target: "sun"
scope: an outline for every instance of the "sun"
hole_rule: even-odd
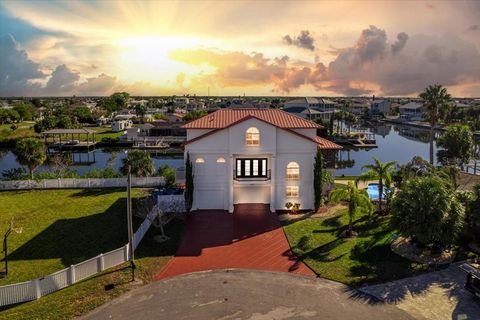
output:
[[[130,81],[147,81],[159,85],[168,85],[175,81],[179,74],[184,74],[186,77],[193,76],[203,71],[204,67],[194,66],[182,63],[174,60],[169,56],[172,51],[180,49],[190,49],[202,46],[205,42],[199,39],[182,37],[163,37],[153,36],[151,37],[134,37],[118,39],[116,43],[118,54],[118,59],[117,63],[120,77]]]

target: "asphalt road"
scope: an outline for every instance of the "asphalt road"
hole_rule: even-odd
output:
[[[159,281],[131,291],[87,315],[82,319],[173,319],[206,320],[219,319],[226,320],[241,319],[258,320],[281,319],[348,319],[353,320],[372,319],[409,320],[413,318],[404,311],[336,282],[300,275],[276,272],[231,269],[193,273]]]

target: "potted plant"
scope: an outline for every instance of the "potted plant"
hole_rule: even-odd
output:
[[[292,207],[292,210],[294,214],[297,214],[300,209],[300,203],[294,203]]]
[[[289,212],[290,210],[293,206],[293,204],[291,202],[287,202],[285,205],[286,208]]]

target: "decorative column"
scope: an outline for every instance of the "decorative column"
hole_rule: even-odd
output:
[[[275,194],[276,190],[275,186],[276,182],[275,176],[276,178],[275,159],[275,155],[272,154],[270,160],[270,189],[271,187],[270,194],[270,210],[273,214],[276,211],[275,206],[275,201],[276,199]]]
[[[233,171],[234,165],[234,159],[233,155],[230,155],[228,161],[228,169],[227,167],[229,179],[228,180],[228,211],[229,213],[233,213],[234,209],[234,200],[233,183],[234,175]]]

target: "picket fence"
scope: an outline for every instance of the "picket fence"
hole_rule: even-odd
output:
[[[0,306],[15,304],[34,300],[74,284],[105,270],[119,265],[129,260],[130,255],[128,243],[125,246],[97,256],[64,269],[44,277],[29,281],[2,286],[0,288]],[[155,212],[152,210],[134,234],[133,241],[133,246],[135,250],[148,230],[155,216]]]
[[[33,180],[22,180],[0,181],[0,190],[19,190],[42,189],[64,189],[69,188],[73,189],[78,188],[102,188],[121,187],[125,187],[127,182],[127,178],[61,178],[57,179]],[[164,177],[132,177],[131,183],[133,187],[157,187],[162,186],[166,183]]]

